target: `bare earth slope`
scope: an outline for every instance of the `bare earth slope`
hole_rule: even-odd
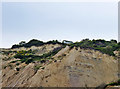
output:
[[[27,64],[23,63],[20,65],[18,66],[22,68],[18,71],[14,69],[17,67],[15,67],[11,69],[10,67],[4,68],[3,67],[3,72],[2,76],[3,78],[2,82],[3,87],[97,87],[118,80],[118,64],[117,60],[114,59],[114,57],[103,54],[98,51],[91,50],[87,49],[74,48],[70,49],[69,46],[65,46],[67,47],[61,49],[50,61],[42,64],[42,67],[41,67],[37,70],[34,69],[36,63],[31,63]],[[43,52],[38,51],[37,54],[38,54]],[[10,63],[5,61],[5,63],[9,64]],[[48,47],[47,45],[46,48]],[[4,66],[7,64],[3,65]]]

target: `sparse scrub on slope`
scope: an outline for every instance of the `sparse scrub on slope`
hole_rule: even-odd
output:
[[[19,60],[13,61],[10,63],[14,63],[18,61],[21,61],[21,63],[26,62],[24,63],[28,64],[34,61],[41,61],[39,62],[44,63],[47,59],[51,59],[51,57],[55,55],[57,52],[58,54],[58,50],[59,52],[62,48],[63,47],[58,47],[56,48],[52,51],[44,54],[40,56],[32,54],[29,54],[29,50],[27,53],[27,51],[23,51],[23,50],[19,52],[17,52],[17,53],[14,57],[14,58],[18,58],[22,60]],[[31,51],[30,53],[32,53]]]

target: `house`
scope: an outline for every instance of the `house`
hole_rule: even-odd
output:
[[[63,40],[62,44],[63,43],[68,44],[73,44],[73,42],[71,41]]]

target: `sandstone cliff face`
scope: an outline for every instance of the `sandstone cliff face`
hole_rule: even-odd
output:
[[[107,84],[114,81],[118,80],[118,60],[115,60],[114,57],[103,54],[98,51],[97,51],[86,49],[87,50],[73,47],[71,50],[69,46],[66,46],[66,47],[62,49],[55,55],[51,61],[46,62],[40,65],[42,66],[37,70],[34,69],[35,66],[40,64],[32,63],[28,64],[22,63],[18,66],[21,68],[18,72],[15,68],[17,67],[15,66],[13,66],[13,68],[8,67],[4,69],[3,67],[2,71],[2,83],[3,87],[97,87],[101,85]],[[53,45],[51,46],[45,46],[46,50],[50,49],[53,50]],[[3,66],[7,65],[10,63],[7,61],[3,61]],[[39,54],[41,49],[38,48],[39,52],[35,54]],[[59,45],[55,46],[58,47],[58,46]]]

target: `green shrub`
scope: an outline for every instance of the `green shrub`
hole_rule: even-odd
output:
[[[27,64],[31,63],[32,61],[33,63],[33,59],[28,59],[24,62]]]
[[[97,50],[103,53],[107,54],[111,56],[115,56],[113,52],[118,49],[120,48],[120,44],[119,42],[118,44],[116,40],[106,41],[102,39],[95,40],[83,39],[83,40],[79,42],[75,42],[75,43],[70,45],[70,49],[72,49],[74,47],[79,47],[85,49],[92,49]]]
[[[109,83],[109,84],[106,85],[109,86],[107,85],[116,86],[120,85],[120,78],[118,81]]]
[[[41,41],[35,39],[30,40],[28,43],[26,43],[23,41],[18,44],[13,45],[12,48],[12,49],[22,47],[27,47],[36,46],[40,46],[44,44],[44,43],[45,42]]]
[[[16,53],[16,51],[3,51],[2,50],[3,54],[8,55],[11,53]]]
[[[4,66],[3,69],[6,69],[7,67],[8,66]]]
[[[25,59],[22,59],[20,60],[22,64],[23,63],[27,60]]]
[[[23,55],[18,53],[18,54],[15,55],[14,58],[18,58],[21,59],[25,58],[25,55]]]
[[[46,60],[42,60],[39,62],[44,63],[46,62]]]
[[[46,44],[64,44],[62,43],[57,40],[54,40],[46,42]]]
[[[25,41],[22,41],[18,44],[16,44],[11,47],[12,49],[22,47],[26,47],[27,48],[33,46],[41,46],[45,44],[56,44],[67,45],[63,43],[62,43],[57,40],[54,40],[46,42],[40,41],[36,39],[34,39],[30,40],[27,44]]]
[[[14,63],[18,61],[16,59],[15,61],[11,61],[10,63]]]
[[[20,63],[16,63],[17,67]]]
[[[34,68],[34,70],[40,70],[38,69],[43,66],[40,65],[36,65]]]
[[[11,68],[9,69],[11,69],[14,67],[10,64],[7,65]]]
[[[37,39],[33,39],[31,40],[23,46],[27,47],[36,46],[40,46],[44,44],[43,41],[35,40]]]
[[[44,67],[40,68],[44,70],[46,68]]]
[[[16,68],[17,71],[20,71],[20,68]]]
[[[66,54],[63,54],[63,56],[66,56]]]

